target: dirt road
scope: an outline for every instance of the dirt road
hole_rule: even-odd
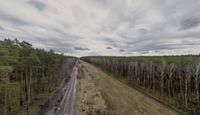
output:
[[[60,93],[55,100],[54,105],[47,113],[46,115],[73,115],[74,108],[74,104],[76,88],[77,76],[78,66],[76,63],[76,65],[73,69],[70,80],[69,82],[65,84],[65,85],[62,89]]]
[[[113,78],[107,74],[103,72],[99,69],[94,66],[89,64],[85,62],[81,62],[89,74],[94,80],[93,79],[96,88],[98,88],[109,109],[115,114],[118,115],[176,115],[180,114],[176,112],[170,108],[147,96],[140,92],[124,84]]]
[[[109,114],[108,113],[108,109],[106,105],[105,106],[105,101],[102,96],[100,90],[96,87],[94,79],[86,70],[83,66],[79,68],[77,79],[77,88],[75,110],[75,115],[111,115]]]

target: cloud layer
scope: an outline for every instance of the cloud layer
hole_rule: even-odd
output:
[[[200,53],[200,11],[200,1],[198,0],[161,0],[85,0],[19,0],[0,0],[0,39],[4,39],[6,36],[13,39],[16,38],[30,42],[36,47],[43,48],[47,50],[52,49],[60,53],[64,53],[67,55],[83,56],[88,55],[156,55],[196,54]]]

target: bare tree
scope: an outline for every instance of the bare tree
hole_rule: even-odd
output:
[[[166,65],[164,61],[163,60],[161,67],[160,65],[160,70],[161,84],[161,94],[164,95],[164,83],[165,71]]]
[[[170,64],[168,67],[167,71],[168,79],[168,92],[169,96],[171,96],[171,92],[173,91],[170,90],[171,84],[171,80],[173,75],[175,71],[175,65],[174,64]]]
[[[189,90],[188,86],[190,82],[191,72],[191,67],[189,66],[187,66],[185,72],[185,105],[187,109],[188,107],[188,94]]]
[[[197,102],[199,103],[199,82],[200,68],[200,63],[198,63],[193,69],[193,70],[195,81],[196,95]]]

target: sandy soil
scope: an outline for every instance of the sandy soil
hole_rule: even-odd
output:
[[[98,88],[98,87],[95,86],[95,79],[84,69],[86,68],[81,67],[79,68],[78,79],[77,88],[76,103],[75,107],[76,113],[74,114],[79,115],[95,115],[106,114],[108,113],[107,106],[106,107],[105,102]]]
[[[94,111],[103,110],[101,111],[105,110],[103,108],[109,109],[110,113],[102,112],[103,113],[97,113],[97,114],[101,115],[108,115],[112,114],[119,115],[175,115],[179,114],[168,107],[164,105],[136,90],[124,84],[113,78],[94,66],[89,64],[85,62],[81,62],[84,67],[84,72],[85,78],[78,80],[78,90],[77,88],[78,99],[77,104],[79,105],[78,110],[79,110],[77,115],[89,115],[86,111],[90,111],[90,108],[95,114],[90,114],[92,115],[96,115]]]
[[[68,81],[70,82],[65,83],[61,90],[58,93],[55,97],[55,98],[52,102],[52,104],[46,114],[47,115],[73,115],[74,113],[74,104],[76,88],[77,78],[78,69],[77,64],[76,65],[73,69],[70,80]]]

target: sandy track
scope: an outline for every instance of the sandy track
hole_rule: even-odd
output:
[[[59,97],[55,99],[55,100],[54,107],[53,105],[46,114],[47,115],[73,115],[74,113],[74,102],[75,98],[76,86],[77,75],[78,67],[76,63],[76,65],[73,69],[71,76],[71,77],[68,83],[65,84],[61,91],[61,94],[57,96]]]
[[[140,92],[122,83],[103,72],[99,69],[92,65],[85,62],[82,62],[82,63],[87,71],[92,75],[95,80],[95,84],[99,89],[101,92],[106,103],[114,114],[121,115],[177,115],[179,114],[170,108],[147,96]]]
[[[76,115],[104,115],[104,114],[108,115],[108,110],[104,100],[99,90],[95,85],[95,79],[85,70],[86,69],[81,67],[79,68],[78,77],[77,88],[75,110]]]

